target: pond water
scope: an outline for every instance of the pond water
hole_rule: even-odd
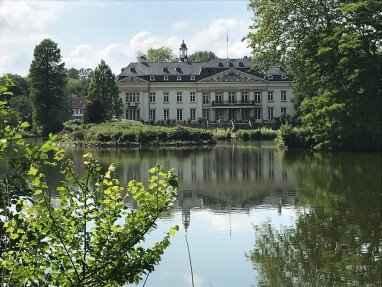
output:
[[[147,180],[149,168],[158,163],[168,169],[174,167],[179,178],[179,195],[174,208],[158,221],[158,228],[147,239],[146,245],[159,239],[170,226],[179,225],[180,229],[154,272],[148,277],[145,287],[192,286],[192,281],[185,235],[188,239],[192,261],[194,285],[199,287],[266,286],[382,286],[382,226],[381,153],[313,153],[308,151],[294,150],[283,151],[277,149],[270,143],[237,144],[233,143],[221,143],[216,146],[202,149],[67,149],[67,153],[81,171],[82,154],[89,151],[106,167],[112,162],[116,164],[117,175],[125,186],[130,179]]]

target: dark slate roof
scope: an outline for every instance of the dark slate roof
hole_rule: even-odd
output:
[[[193,82],[216,74],[228,69],[235,69],[264,79],[264,75],[257,71],[253,70],[254,63],[249,58],[244,58],[242,59],[213,59],[205,63],[177,62],[145,62],[131,63],[125,68],[121,69],[121,74],[117,76],[117,80],[121,80],[126,77],[131,76],[140,78],[149,81],[151,76],[155,77],[155,82],[162,82],[166,81],[170,82],[174,82],[178,81],[177,77],[180,76],[183,83],[189,81]],[[280,81],[284,80],[289,81],[292,79],[292,75],[280,69],[279,65],[275,64],[268,69],[268,75],[273,75],[267,79],[270,80]],[[169,80],[164,80],[165,76],[167,76]],[[195,77],[195,79],[191,80],[191,76]]]
[[[72,106],[73,110],[74,108],[78,109],[82,109],[84,104],[85,98],[84,96],[79,96],[81,97],[73,97],[72,100]]]

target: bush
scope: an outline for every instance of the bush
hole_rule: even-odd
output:
[[[262,129],[248,130],[240,130],[236,132],[236,139],[243,141],[256,140],[273,140],[275,139],[277,135],[277,131],[270,129],[264,128],[260,128]]]
[[[124,131],[120,137],[119,141],[124,143],[129,142],[135,142],[136,140],[136,133],[133,131]]]
[[[96,136],[96,140],[102,142],[107,142],[111,141],[111,134],[104,133],[100,132],[101,133],[97,133]]]
[[[285,146],[293,148],[303,148],[310,147],[312,143],[307,140],[308,138],[308,132],[302,128],[292,127],[291,125],[287,124],[286,125],[282,125],[279,131],[277,136],[276,141],[279,146]]]
[[[226,130],[222,129],[215,129],[213,132],[213,137],[218,140],[230,140],[231,138],[231,133],[229,129]]]
[[[85,136],[85,134],[83,130],[76,130],[78,131],[74,131],[72,134],[73,139],[76,140],[80,140],[80,141],[84,140]]]

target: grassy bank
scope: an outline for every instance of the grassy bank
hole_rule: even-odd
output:
[[[149,146],[172,145],[188,145],[209,144],[216,143],[211,131],[200,129],[179,126],[173,127],[166,127],[146,125],[139,122],[122,120],[113,122],[98,124],[77,124],[73,122],[68,122],[64,124],[64,128],[60,135],[61,142],[89,145],[132,146],[138,146],[142,145]]]

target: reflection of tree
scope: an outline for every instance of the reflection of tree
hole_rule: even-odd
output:
[[[345,154],[303,155],[298,159],[288,152],[284,164],[294,170],[298,185],[307,188],[299,197],[305,207],[301,209],[294,229],[285,229],[278,231],[268,223],[258,228],[255,247],[249,256],[260,273],[259,286],[382,286],[382,223],[381,160],[380,155],[360,154]]]

